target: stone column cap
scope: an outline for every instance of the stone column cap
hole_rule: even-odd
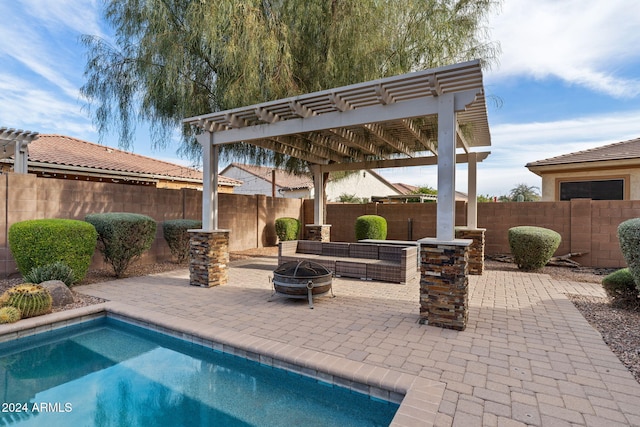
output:
[[[329,224],[305,224],[305,226],[309,226],[322,227],[330,227],[333,225]]]
[[[417,240],[420,245],[437,245],[460,246],[469,246],[473,243],[473,239],[465,239],[443,240],[439,240],[436,238],[425,238]]]
[[[187,232],[209,233],[228,233],[232,230],[228,229],[217,229],[213,230],[197,229],[188,229]]]
[[[485,231],[488,229],[484,228],[481,228],[477,227],[473,228],[465,226],[457,226],[456,225],[455,230],[461,230],[480,231]]]

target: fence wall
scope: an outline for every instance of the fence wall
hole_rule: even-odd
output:
[[[4,277],[16,272],[15,264],[8,248],[8,230],[13,223],[29,219],[54,218],[84,219],[87,214],[99,212],[132,212],[150,216],[159,223],[170,219],[201,219],[202,192],[191,189],[174,190],[122,184],[40,178],[30,174],[0,174],[0,274]],[[229,194],[219,194],[219,228],[230,230],[230,249],[234,251],[272,245],[276,243],[274,219],[283,216],[300,217],[302,206],[301,200]],[[152,247],[139,262],[147,263],[171,259],[170,251],[162,235],[162,228],[159,224],[157,235]],[[93,268],[105,267],[97,250],[92,263]]]
[[[29,219],[50,218],[83,219],[88,213],[103,212],[132,212],[148,215],[160,223],[165,220],[182,218],[201,219],[202,193],[193,189],[174,190],[121,184],[39,178],[34,175],[8,173],[0,175],[0,273],[3,277],[16,272],[15,264],[8,248],[8,230],[12,223]],[[562,243],[556,254],[585,253],[575,259],[583,265],[597,267],[625,267],[617,238],[617,227],[625,219],[640,217],[640,201],[607,201],[574,200],[560,202],[478,203],[478,226],[486,229],[486,254],[509,253],[507,231],[511,226],[532,225],[553,229],[562,235]],[[301,218],[304,224],[313,224],[313,201],[232,194],[219,194],[219,229],[230,229],[230,249],[234,251],[274,245],[276,241],[274,223],[276,218],[287,216]],[[331,240],[355,242],[354,225],[357,217],[364,214],[376,214],[385,217],[388,223],[388,238],[396,240],[415,240],[436,235],[436,203],[386,204],[344,204],[332,203],[327,206],[327,223],[331,225]],[[158,227],[157,237],[150,251],[140,261],[145,263],[171,259],[168,247],[162,236],[162,228]],[[466,225],[466,203],[456,202],[456,225]],[[93,267],[105,267],[97,252],[93,261]]]
[[[504,254],[510,252],[508,242],[508,229],[515,226],[528,225],[543,227],[555,230],[562,235],[562,242],[555,255],[564,255],[568,253],[583,253],[584,255],[572,258],[585,266],[600,267],[622,267],[626,265],[620,251],[617,236],[617,226],[626,219],[640,217],[640,200],[630,201],[597,201],[586,199],[580,199],[571,201],[553,202],[495,203],[478,203],[478,227],[486,229],[485,254]],[[327,205],[327,224],[331,224],[331,239],[335,241],[355,241],[354,226],[357,216],[365,214],[377,214],[386,218],[388,225],[388,239],[413,240],[436,235],[436,203],[388,204],[369,204],[365,205],[331,204]],[[456,225],[466,225],[466,204],[459,201],[456,205]],[[305,201],[305,223],[313,223],[313,201]]]

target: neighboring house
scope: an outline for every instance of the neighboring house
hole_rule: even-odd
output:
[[[595,200],[640,200],[640,138],[625,141],[529,163],[526,166],[530,171],[542,177],[542,201],[551,201],[570,200],[576,198],[589,198]]]
[[[402,195],[375,198],[374,201],[397,203],[413,202],[420,201],[418,202],[437,201],[437,195],[419,194],[419,200],[410,195],[416,195],[416,192],[421,188],[410,184],[400,183],[393,183],[394,186]],[[455,195],[456,201],[468,201],[468,194],[456,190]]]
[[[202,189],[203,181],[202,172],[192,168],[151,158],[66,136],[45,134],[28,143],[28,172],[47,178],[51,178],[109,182],[136,185],[141,185],[175,189],[185,188]],[[242,182],[222,176],[218,177],[219,192],[232,193]],[[12,170],[13,159],[0,159],[2,171]]]
[[[262,194],[272,196],[274,189],[273,177],[275,177],[275,197],[296,198],[312,198],[314,194],[314,185],[311,177],[304,175],[297,176],[279,169],[260,166],[233,163],[223,169],[221,173],[228,177],[242,181],[242,185],[234,190],[238,194]],[[341,195],[347,195],[362,199],[369,199],[373,196],[390,195],[401,195],[400,191],[378,174],[369,170],[365,170],[340,176],[330,175],[326,188],[327,201],[338,201]]]

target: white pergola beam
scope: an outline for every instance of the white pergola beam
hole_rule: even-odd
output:
[[[438,157],[434,156],[420,157],[397,159],[375,160],[359,162],[339,163],[328,164],[319,166],[323,172],[350,171],[359,170],[393,168],[404,167],[427,166],[438,165]],[[456,154],[456,163],[465,163],[469,162],[470,156],[475,155],[478,162],[480,162],[487,158],[490,152],[478,152],[467,154]]]
[[[346,128],[366,124],[437,114],[437,106],[430,103],[426,108],[424,100],[419,99],[388,105],[378,105],[341,112],[333,112],[315,116],[311,120],[300,118],[285,120],[269,124],[260,124],[237,129],[230,129],[220,133],[220,137],[216,137],[215,144],[223,144],[243,141],[250,142],[254,140],[292,134],[301,134],[335,128]],[[473,98],[477,91],[473,89]]]

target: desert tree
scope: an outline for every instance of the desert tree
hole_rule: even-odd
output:
[[[149,122],[153,147],[162,147],[177,130],[182,136],[181,155],[197,158],[199,151],[192,129],[181,124],[183,118],[295,95],[478,58],[486,65],[495,63],[499,47],[489,37],[485,20],[499,0],[169,0],[107,0],[104,11],[105,20],[113,28],[113,37],[106,39],[91,35],[82,36],[82,42],[87,47],[86,81],[80,92],[87,98],[87,106],[101,136],[116,131],[122,148],[131,148],[136,125],[142,122]],[[305,162],[247,144],[238,143],[221,148],[221,156],[261,164],[268,164],[299,172],[306,170]]]

